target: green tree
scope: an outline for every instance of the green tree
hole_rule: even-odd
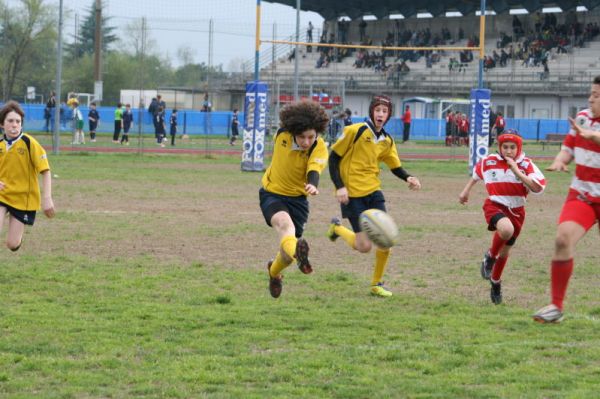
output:
[[[14,97],[16,93],[24,93],[26,86],[31,85],[36,86],[42,90],[46,90],[50,87],[52,75],[55,71],[52,59],[55,54],[47,49],[54,49],[56,44],[55,15],[55,8],[44,4],[44,0],[21,0],[20,4],[11,8],[5,2],[0,2],[0,85],[2,97],[5,101]]]
[[[82,57],[86,54],[94,54],[96,21],[95,8],[95,1],[93,1],[91,6],[88,10],[88,14],[81,25],[78,33],[77,31],[73,37],[73,42],[66,45],[66,52],[73,58],[77,59]],[[110,45],[117,41],[118,37],[114,32],[116,28],[108,25],[110,18],[103,15],[101,20],[102,50],[105,52],[110,49]]]

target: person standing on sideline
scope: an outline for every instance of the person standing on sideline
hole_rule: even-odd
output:
[[[48,114],[48,119],[46,119],[46,132],[49,132],[49,129],[54,132],[55,115],[56,101],[55,92],[51,90],[49,98],[46,104],[46,108],[44,108],[48,110],[47,116]]]
[[[352,111],[348,108],[346,108],[344,112],[344,117],[343,121],[344,127],[349,126],[353,124],[352,119]]]
[[[231,125],[231,132],[230,145],[233,146],[235,142],[239,135],[239,119],[238,110],[237,108],[233,110]]]
[[[130,104],[126,104],[125,106],[125,110],[122,115],[123,125],[123,134],[120,142],[122,145],[124,144],[128,146],[129,145],[129,141],[128,134],[129,136],[129,131],[133,125],[133,115]]]
[[[319,177],[327,162],[327,150],[324,140],[318,135],[326,130],[329,119],[324,109],[317,103],[308,101],[290,104],[281,110],[280,115],[281,127],[273,138],[273,153],[271,163],[262,178],[262,186],[259,191],[260,207],[266,223],[276,231],[278,238],[278,251],[275,259],[267,264],[269,276],[269,290],[272,298],[278,298],[282,291],[282,271],[295,261],[302,273],[309,274],[313,271],[308,257],[309,249],[307,241],[302,237],[309,214],[309,204],[306,196],[318,194]]]
[[[164,142],[166,139],[166,130],[164,116],[164,109],[160,106],[159,106],[153,120],[154,125],[155,129],[155,135],[157,142],[157,144],[163,147],[165,146]]]
[[[116,110],[115,108],[114,117],[114,126],[113,143],[119,143],[119,137],[121,133],[121,131],[123,127],[123,112],[122,103],[118,102]]]
[[[501,282],[501,276],[508,259],[509,253],[520,233],[525,220],[525,205],[527,196],[529,192],[540,194],[544,191],[546,184],[545,177],[536,165],[522,151],[522,139],[515,130],[509,130],[504,134],[498,137],[499,149],[498,153],[489,155],[481,159],[474,168],[472,176],[459,196],[459,202],[464,205],[468,202],[471,189],[478,181],[483,180],[489,196],[484,203],[483,208],[489,231],[495,231],[490,248],[485,254],[480,270],[482,277],[491,283],[490,297],[494,304],[502,303]]]
[[[405,111],[402,117],[403,125],[403,143],[409,141],[410,135],[411,120],[411,116],[410,107],[406,104]]]
[[[575,120],[570,119],[571,128],[563,143],[562,147],[547,171],[563,171],[568,172],[568,164],[575,160],[575,170],[566,199],[559,217],[553,255],[551,265],[551,304],[539,309],[533,316],[534,320],[541,323],[556,323],[563,320],[563,306],[568,284],[574,268],[574,256],[575,248],[580,239],[600,220],[600,182],[598,178],[600,174],[600,75],[594,78],[591,87],[591,93],[588,99],[589,108],[578,113]]]
[[[502,112],[497,112],[495,120],[493,124],[492,129],[490,129],[489,146],[491,146],[494,142],[495,138],[499,137],[504,131],[505,127],[505,120],[504,120]]]
[[[92,142],[96,142],[96,131],[100,117],[98,112],[96,108],[96,104],[97,103],[93,102],[90,104],[90,108],[88,114],[88,120],[90,137],[90,141]]]
[[[72,109],[73,138],[71,145],[72,144],[77,145],[81,144],[85,144],[85,142],[83,130],[84,122],[82,114],[79,108],[79,102],[75,99],[70,100],[70,105]]]
[[[385,200],[381,187],[379,163],[384,162],[394,175],[407,182],[410,190],[420,190],[421,184],[417,178],[407,173],[402,167],[393,138],[383,129],[392,114],[392,102],[388,96],[378,95],[371,100],[367,121],[354,124],[345,128],[343,133],[333,146],[329,158],[329,172],[336,189],[335,196],[341,207],[342,217],[349,219],[353,231],[341,225],[341,219],[333,217],[326,236],[333,242],[340,236],[352,249],[368,254],[372,247],[372,243],[361,228],[359,221],[360,214],[368,209],[378,209],[386,212]],[[372,295],[383,297],[391,297],[393,293],[385,288],[382,280],[391,252],[391,248],[376,248],[374,269],[370,291]]]
[[[48,218],[54,217],[55,211],[52,195],[50,169],[46,153],[42,146],[31,136],[22,132],[22,123],[26,115],[16,101],[9,101],[0,110],[0,126],[4,133],[0,140],[0,232],[8,214],[8,232],[6,242],[7,247],[12,251],[16,251],[21,247],[25,226],[34,224],[36,212],[41,207]],[[40,173],[42,177],[43,197],[41,196],[38,179]]]
[[[170,118],[170,127],[171,145],[175,147],[175,138],[177,131],[177,109],[173,109]]]

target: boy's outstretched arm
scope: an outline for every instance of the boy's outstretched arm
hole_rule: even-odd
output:
[[[472,178],[469,179],[469,180],[462,191],[459,195],[459,203],[464,204],[468,203],[470,192],[472,188],[477,182],[479,180],[476,180]]]
[[[401,167],[398,167],[391,170],[391,171],[394,175],[407,182],[410,190],[418,190],[421,188],[421,184],[419,180],[419,179],[414,176],[411,176],[405,169]]]
[[[48,218],[52,218],[55,214],[55,210],[54,205],[52,198],[51,177],[50,169],[42,172],[42,187],[43,191],[42,206],[44,213]]]

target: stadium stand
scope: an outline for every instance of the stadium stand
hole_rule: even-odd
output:
[[[499,14],[486,16],[485,54],[488,59],[483,82],[495,95],[516,96],[532,95],[585,98],[592,76],[600,74],[600,16],[599,1],[587,2],[588,12],[574,12],[578,2],[570,2],[571,10],[560,13],[534,13],[515,16],[502,7],[501,2],[490,1],[488,6]],[[473,52],[472,60],[456,52],[443,52],[389,51],[382,55],[379,49],[366,51],[319,48],[317,43],[310,49],[300,47],[298,57],[301,82],[313,88],[323,88],[333,92],[341,83],[345,95],[363,95],[381,91],[406,97],[417,96],[467,96],[471,88],[477,86],[478,54]],[[388,44],[403,46],[416,45],[461,46],[476,45],[478,41],[479,17],[472,15],[476,8],[472,6],[464,17],[445,17],[443,12],[458,9],[463,2],[441,1],[443,7],[433,14],[439,17],[392,19],[380,17],[384,11],[376,8],[385,2],[352,4],[353,12],[343,7],[334,13],[332,2],[306,2],[302,3],[303,9],[319,12],[328,19],[316,36],[333,43],[340,43],[340,29],[349,44],[369,43],[377,46]],[[264,51],[261,78],[271,84],[277,84],[283,92],[290,92],[294,76],[294,61],[288,57],[292,50],[291,45],[281,45]],[[377,15],[380,19],[367,22],[362,43],[360,25],[362,13]],[[355,19],[339,24],[338,15],[347,15]],[[398,11],[409,3],[400,1],[395,7]],[[538,9],[554,2],[540,1]],[[564,110],[554,117],[565,117]],[[525,109],[520,116],[530,116]],[[291,5],[289,1],[278,2]],[[387,7],[386,12],[395,12]],[[408,10],[407,15],[416,15]]]

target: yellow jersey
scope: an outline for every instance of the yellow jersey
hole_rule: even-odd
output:
[[[41,205],[40,191],[38,179],[39,174],[50,169],[46,153],[42,146],[32,137],[24,133],[16,139],[9,141],[4,138],[0,138],[0,179],[5,185],[4,189],[0,191],[0,201],[16,209],[24,211],[36,211],[40,209]]]
[[[326,145],[323,139],[319,135],[309,150],[303,150],[295,143],[293,135],[287,131],[281,130],[276,133],[274,141],[272,161],[262,178],[262,186],[266,191],[281,195],[294,196],[307,195],[305,188],[307,181],[307,174],[311,171],[315,171],[320,174],[327,165],[328,153]]]
[[[399,168],[401,164],[393,138],[382,129],[380,136],[376,136],[370,124],[362,122],[345,127],[342,135],[332,147],[333,151],[342,158],[340,162],[340,176],[348,192],[349,197],[362,197],[370,194],[380,189],[381,182],[379,178],[380,169],[379,165],[382,161],[391,169]]]

